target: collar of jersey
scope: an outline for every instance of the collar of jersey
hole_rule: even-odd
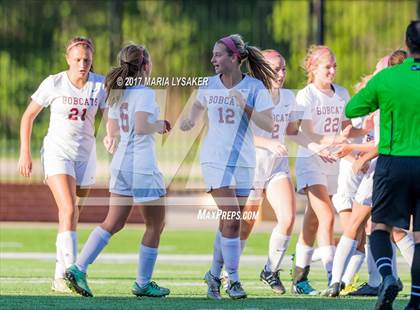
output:
[[[244,78],[238,83],[232,87],[231,88],[227,88],[223,83],[221,79],[221,74],[218,74],[217,76],[218,82],[223,88],[227,90],[236,89],[237,89],[239,85],[240,86],[243,81],[248,78],[248,75],[247,74],[243,74],[244,76]]]

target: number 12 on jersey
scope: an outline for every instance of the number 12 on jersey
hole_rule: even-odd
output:
[[[224,112],[224,108],[222,107],[220,107],[219,109],[218,107],[219,123],[234,124],[235,111],[233,109],[229,108],[227,108]]]

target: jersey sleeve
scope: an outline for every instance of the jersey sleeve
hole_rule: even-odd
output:
[[[296,100],[296,112],[297,110],[300,117],[299,119],[306,120],[311,120],[313,119],[312,114],[312,98],[308,87],[305,87],[307,88],[301,90],[297,93]]]
[[[155,93],[153,90],[149,89],[145,89],[141,90],[132,90],[136,92],[136,96],[135,97],[137,98],[135,106],[135,112],[144,112],[148,113],[153,114],[155,113],[156,105],[156,98]]]
[[[346,106],[345,111],[345,115],[350,118],[367,115],[367,114],[376,110],[379,108],[379,104],[377,86],[382,72],[380,72],[371,79],[364,88],[359,91],[354,97],[352,97]]]
[[[207,106],[206,99],[207,90],[207,86],[200,86],[198,90],[197,89],[196,101],[198,101],[200,105],[204,108],[208,107]]]
[[[263,85],[261,81],[261,86],[257,88],[257,92],[255,101],[254,105],[256,112],[260,112],[274,107],[272,100],[272,98],[270,93]]]
[[[31,99],[44,108],[49,106],[52,102],[53,96],[53,92],[54,84],[52,76],[49,76],[43,81],[35,92],[36,93],[32,94]]]

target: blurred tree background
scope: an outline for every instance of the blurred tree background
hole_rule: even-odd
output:
[[[72,36],[83,35],[92,38],[96,47],[94,57],[94,70],[105,75],[115,63],[116,55],[122,45],[129,42],[143,43],[153,55],[153,76],[205,76],[213,74],[210,61],[213,44],[220,37],[233,33],[240,33],[248,43],[263,48],[276,48],[285,56],[288,66],[286,87],[296,89],[305,86],[305,76],[301,66],[308,46],[319,41],[319,32],[317,8],[322,0],[229,0],[198,1],[194,0],[145,0],[141,1],[95,0],[43,0],[0,0],[0,156],[17,158],[20,117],[26,107],[29,98],[46,76],[66,70],[64,51],[65,44]],[[338,68],[336,82],[346,87],[353,93],[353,86],[362,76],[371,72],[379,58],[395,49],[404,47],[404,30],[409,21],[420,17],[420,0],[371,1],[361,0],[324,0],[323,41],[336,52]],[[169,118],[175,120],[193,90],[189,88],[170,88],[168,92]],[[49,113],[39,114],[33,129],[33,147],[38,149],[48,127]]]

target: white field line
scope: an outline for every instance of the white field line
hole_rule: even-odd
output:
[[[210,264],[213,257],[212,255],[200,255],[188,254],[184,255],[176,254],[159,254],[157,260],[161,263],[171,263]],[[32,260],[40,260],[55,261],[55,253],[25,252],[21,253],[15,252],[0,252],[0,260],[10,259],[17,260],[23,260],[27,259]],[[128,254],[102,253],[97,260],[98,262],[107,263],[123,264],[124,263],[138,263],[138,254]],[[258,255],[243,255],[240,259],[240,264],[257,264],[261,266],[266,262],[267,258],[266,256]],[[397,259],[398,268],[400,272],[409,272],[409,267],[404,258],[399,256]],[[285,256],[282,262],[282,266],[285,270],[289,270],[291,263],[291,256]],[[322,268],[321,262],[317,261],[312,263],[312,266],[316,268]],[[366,264],[362,267],[366,269]]]
[[[210,263],[212,260],[212,255],[188,255],[166,254],[158,254],[158,262],[173,263]],[[55,260],[55,253],[26,252],[25,253],[9,252],[0,252],[0,260],[7,259],[17,259],[15,260],[23,259],[46,260]],[[105,253],[98,256],[98,261],[107,262],[116,262],[120,261],[125,262],[138,262],[138,254],[121,254]],[[241,263],[264,263],[266,260],[266,256],[256,255],[241,256]]]

